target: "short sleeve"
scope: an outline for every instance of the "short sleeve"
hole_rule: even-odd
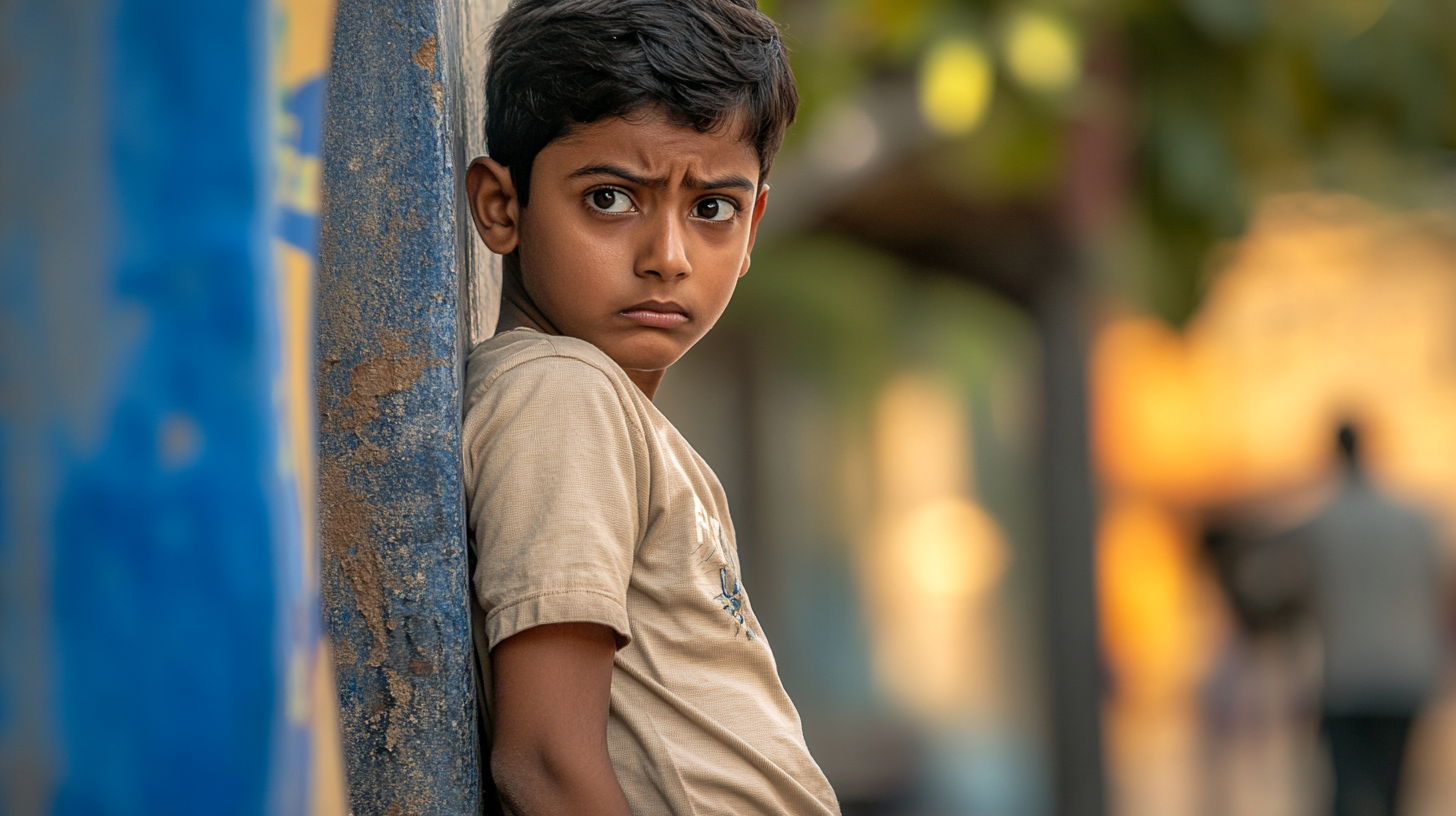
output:
[[[464,424],[468,511],[478,557],[473,586],[486,618],[488,647],[536,625],[571,622],[600,623],[613,629],[621,646],[631,639],[625,602],[640,529],[639,474],[645,473],[645,442],[641,431],[609,376],[588,362],[567,356],[542,356],[510,366],[471,398]]]

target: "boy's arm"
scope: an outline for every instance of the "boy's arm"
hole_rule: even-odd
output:
[[[502,798],[516,816],[558,814],[604,816],[630,816],[628,805],[610,764],[606,738],[615,636],[609,627],[588,622],[539,625],[501,641],[491,652],[495,713],[491,770]]]

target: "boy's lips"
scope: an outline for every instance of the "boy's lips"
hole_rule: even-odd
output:
[[[621,311],[620,314],[645,326],[657,328],[675,328],[687,322],[689,317],[685,309],[676,303],[657,301],[649,301],[637,304]]]

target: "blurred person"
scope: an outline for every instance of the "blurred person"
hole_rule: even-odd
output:
[[[1339,492],[1314,518],[1290,534],[1309,555],[1315,617],[1323,640],[1323,682],[1320,700],[1322,728],[1329,747],[1335,783],[1333,810],[1334,816],[1395,816],[1402,768],[1413,720],[1436,690],[1442,663],[1440,570],[1437,539],[1425,514],[1381,492],[1368,478],[1362,465],[1357,427],[1347,423],[1338,429],[1338,449],[1343,471]]]
[[[1310,557],[1290,536],[1271,536],[1267,532],[1268,521],[1251,506],[1225,509],[1203,531],[1203,552],[1225,600],[1231,627],[1201,691],[1208,765],[1205,813],[1214,816],[1279,816],[1301,812],[1310,790],[1303,769],[1314,746],[1308,726],[1317,708],[1318,684],[1317,645],[1310,614],[1313,605]]]
[[[1202,547],[1228,603],[1240,635],[1253,641],[1280,637],[1297,628],[1310,612],[1311,575],[1308,554],[1293,540],[1286,537],[1262,538],[1239,524],[1221,519],[1206,527],[1202,535]]]
[[[511,814],[839,814],[835,794],[806,747],[798,713],[783,688],[770,649],[740,581],[739,557],[726,498],[715,473],[651,402],[666,370],[714,326],[747,268],[767,197],[766,175],[798,102],[779,30],[750,0],[515,0],[492,34],[487,75],[489,157],[475,159],[466,176],[472,215],[486,246],[504,257],[499,328],[468,356],[463,435],[466,495],[477,567],[473,578],[478,656],[483,672],[491,774]]]

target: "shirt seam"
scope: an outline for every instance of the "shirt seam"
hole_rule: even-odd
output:
[[[545,358],[558,358],[576,361],[593,368],[606,377],[614,392],[617,392],[617,384],[613,381],[611,372],[598,361],[591,359],[585,355],[570,353],[570,351],[558,348],[556,338],[544,334],[537,338],[551,348],[549,352],[535,353],[525,358],[504,362],[478,387],[480,391],[488,390],[504,374],[526,363]],[[598,349],[599,354],[604,354]]]
[[[540,336],[534,339],[544,342],[551,351],[547,353],[533,353],[523,359],[512,360],[501,365],[471,393],[482,393],[488,390],[506,373],[529,362],[549,358],[565,359],[581,363],[595,370],[605,378],[614,395],[623,414],[627,416],[635,436],[635,440],[650,457],[651,444],[637,411],[621,393],[611,371],[598,362],[585,355],[571,353],[558,347],[559,337],[534,332]],[[634,555],[644,542],[649,522],[646,517],[648,501],[639,499],[638,522],[634,545]],[[616,370],[626,376],[624,372],[612,361]],[[604,352],[591,346],[599,354],[605,356]],[[590,346],[586,341],[573,338]]]
[[[617,384],[613,379],[611,373],[599,363],[574,354],[563,353],[547,340],[553,352],[537,354],[523,359],[511,361],[500,366],[474,390],[481,392],[486,391],[493,387],[500,377],[518,367],[531,362],[548,358],[565,359],[581,363],[595,370],[605,377],[624,413],[628,416],[638,441],[647,445],[646,433],[634,410],[623,400]]]
[[[600,597],[612,603],[626,617],[627,609],[615,596],[600,590],[584,588],[572,588],[570,589],[555,589],[541,590],[530,594],[509,603],[498,606],[487,615],[487,626],[491,625],[500,614],[516,606],[549,596],[586,594]]]

